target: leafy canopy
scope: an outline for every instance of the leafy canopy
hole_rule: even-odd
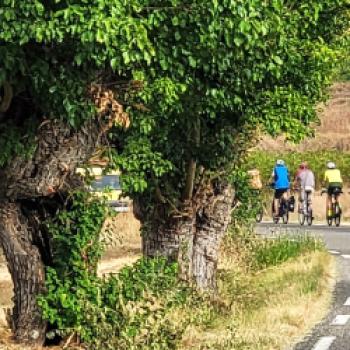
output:
[[[129,192],[139,192],[148,186],[150,196],[159,188],[165,197],[178,199],[186,185],[187,165],[191,159],[196,162],[197,168],[212,173],[226,173],[228,166],[239,162],[242,153],[247,148],[252,137],[252,129],[260,129],[272,135],[283,133],[290,139],[297,141],[310,133],[309,124],[317,119],[315,108],[316,103],[325,98],[325,88],[330,84],[337,61],[341,56],[346,38],[345,33],[348,27],[348,1],[286,1],[280,0],[214,1],[155,1],[143,13],[148,15],[148,35],[156,53],[149,68],[143,68],[133,74],[135,78],[145,81],[145,89],[134,98],[148,108],[131,111],[134,126],[124,138],[118,138],[118,144],[124,145],[122,154],[115,161],[126,173],[124,184]],[[153,168],[150,150],[164,159],[162,163],[158,160],[159,167]],[[163,170],[167,175],[159,179]]]
[[[259,128],[273,135],[284,132],[291,139],[298,140],[308,133],[308,124],[315,119],[314,105],[324,97],[324,88],[330,81],[334,67],[343,45],[348,24],[349,0],[210,0],[205,2],[197,0],[85,0],[25,1],[3,0],[0,6],[0,85],[8,82],[13,86],[16,98],[30,105],[24,118],[32,123],[45,117],[61,118],[75,128],[93,116],[95,111],[87,92],[91,82],[106,84],[117,91],[120,100],[131,109],[132,126],[126,134],[121,136],[118,129],[115,134],[117,149],[115,163],[125,171],[124,184],[128,192],[152,191],[161,182],[167,195],[178,198],[183,187],[187,163],[191,159],[207,170],[216,172],[237,161],[240,155],[237,150],[244,148],[252,128]],[[0,119],[1,130],[9,129],[14,119],[8,113]],[[136,91],[130,88],[129,81],[139,81],[142,88]],[[16,132],[21,143],[26,134]]]

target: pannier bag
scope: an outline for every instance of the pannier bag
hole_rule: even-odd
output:
[[[262,182],[260,176],[260,171],[257,169],[253,169],[248,171],[249,180],[249,184],[252,189],[260,190],[262,187]]]
[[[288,208],[290,212],[294,212],[295,208],[295,198],[294,196],[290,196],[289,200],[288,201]]]

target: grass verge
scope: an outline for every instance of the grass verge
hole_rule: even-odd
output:
[[[332,285],[334,281],[335,264],[333,258],[323,249],[322,244],[310,237],[299,237],[295,238],[282,237],[276,240],[262,240],[245,236],[228,238],[223,248],[223,255],[220,266],[218,295],[214,303],[210,322],[204,325],[192,325],[187,331],[183,339],[181,349],[196,349],[275,350],[284,349],[309,331],[314,324],[323,318],[330,304]]]
[[[224,350],[228,349],[241,350],[282,350],[302,336],[318,321],[326,314],[331,298],[331,289],[334,278],[334,261],[320,242],[308,236],[282,237],[264,240],[249,234],[236,233],[228,236],[223,245],[218,275],[218,292],[215,297],[199,294],[188,286],[176,282],[176,269],[164,266],[160,271],[156,262],[139,262],[132,267],[125,267],[106,287],[111,287],[111,292],[106,294],[115,312],[118,306],[123,317],[114,320],[112,329],[106,327],[98,307],[93,310],[93,315],[98,316],[97,328],[96,341],[101,341],[100,348],[106,349],[118,343],[118,349],[151,349],[166,350],[173,349]],[[0,333],[0,350],[7,349],[19,350],[18,346],[10,345],[10,332]],[[113,340],[118,329],[122,330],[121,335]],[[85,317],[91,316],[88,309]],[[76,349],[85,349],[77,345]]]

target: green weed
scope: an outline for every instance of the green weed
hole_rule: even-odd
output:
[[[274,239],[264,239],[261,243],[256,245],[252,255],[253,266],[257,269],[262,269],[280,264],[288,260],[299,256],[305,253],[311,252],[323,249],[323,244],[318,240],[308,235],[304,236],[303,235],[293,236],[290,235],[286,236],[280,236]]]

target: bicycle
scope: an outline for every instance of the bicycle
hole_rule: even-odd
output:
[[[279,221],[281,217],[284,224],[288,224],[289,218],[289,201],[282,196],[279,200],[279,215],[277,216],[274,215],[275,211],[274,205],[274,201],[273,199],[272,206],[272,215],[273,221],[276,225]]]
[[[255,216],[255,220],[258,224],[259,223],[262,221],[263,217],[264,209],[262,203],[260,203],[260,207],[257,211]]]
[[[311,206],[311,199],[312,191],[310,190],[305,190],[305,195],[303,199],[303,201],[299,201],[298,213],[298,217],[300,225],[304,225],[306,219],[308,225],[311,226],[313,222],[313,212]]]
[[[328,215],[328,207],[326,215],[328,226],[332,226],[334,220],[334,222],[336,227],[340,227],[341,217],[342,212],[338,199],[339,195],[343,193],[341,187],[337,187],[333,189],[332,196],[331,195],[332,200],[331,209],[331,215]],[[326,190],[322,190],[321,195],[329,192]]]

